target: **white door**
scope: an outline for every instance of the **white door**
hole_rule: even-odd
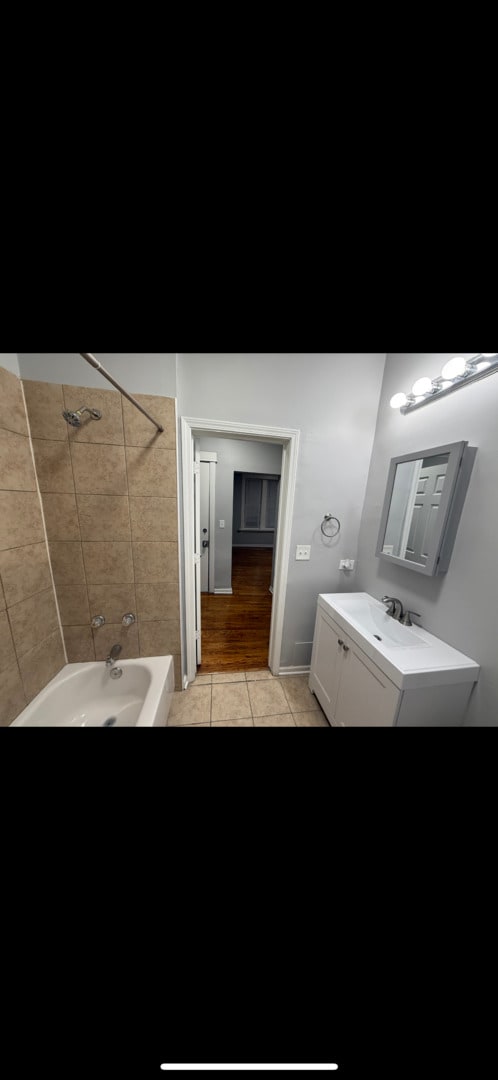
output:
[[[196,649],[196,665],[201,664],[201,564],[201,544],[200,505],[200,452],[198,446],[194,442],[194,476],[193,480],[194,492],[194,568],[195,590],[195,627]]]
[[[200,525],[201,531],[200,535],[201,575],[201,592],[208,592],[212,591],[209,572],[210,518],[210,463],[204,460],[200,460]]]

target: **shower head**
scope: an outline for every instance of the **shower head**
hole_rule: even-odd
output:
[[[75,411],[64,410],[62,414],[67,423],[75,427],[81,426],[81,415],[86,412],[90,413],[91,417],[96,420],[100,419],[102,415],[101,411],[84,406]]]

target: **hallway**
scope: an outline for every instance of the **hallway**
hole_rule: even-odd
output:
[[[268,659],[272,598],[270,590],[273,549],[239,547],[232,549],[232,595],[201,594],[202,663],[197,670],[198,675],[210,673],[236,672],[265,669],[268,665]]]

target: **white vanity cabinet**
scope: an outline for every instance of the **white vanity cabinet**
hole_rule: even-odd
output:
[[[395,723],[401,692],[365,654],[346,633],[321,607],[317,610],[309,686],[311,690],[315,693],[326,715],[331,722],[344,726],[351,724],[366,726],[391,726]]]
[[[318,599],[309,683],[330,722],[338,726],[457,726],[462,723],[472,689],[479,676],[480,667],[472,660],[417,626],[411,630],[393,623],[382,604],[367,594],[321,594]]]

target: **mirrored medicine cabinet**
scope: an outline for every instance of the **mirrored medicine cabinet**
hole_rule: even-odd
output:
[[[463,441],[391,458],[376,551],[377,557],[426,575],[436,575],[447,571],[477,449]]]

